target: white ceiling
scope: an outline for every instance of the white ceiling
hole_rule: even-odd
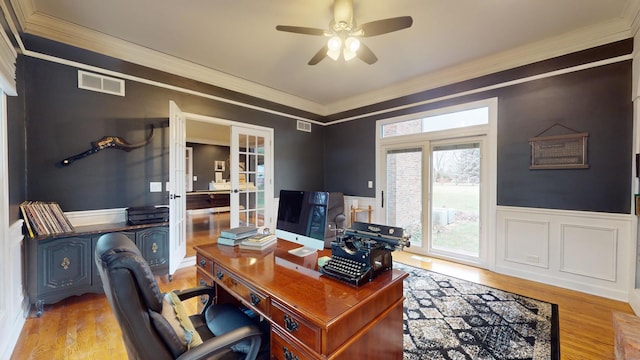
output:
[[[325,59],[313,67],[306,64],[324,44],[326,38],[275,31],[276,25],[292,25],[327,29],[332,18],[332,0],[189,0],[11,0],[20,23],[25,32],[196,79],[319,114],[326,115],[520,65],[630,37],[640,0],[354,0],[356,22],[361,23],[410,14],[414,22],[411,28],[362,40],[380,59],[370,66],[358,59],[348,62]]]

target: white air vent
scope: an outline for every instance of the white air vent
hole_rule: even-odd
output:
[[[297,130],[301,131],[310,132],[311,132],[311,123],[299,120],[297,122]]]
[[[78,88],[105,93],[122,96],[125,96],[125,84],[124,80],[87,72],[78,69]]]

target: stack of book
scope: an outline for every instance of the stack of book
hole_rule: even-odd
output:
[[[232,228],[225,230],[223,230],[218,238],[218,244],[230,246],[235,246],[240,244],[244,240],[253,235],[257,234],[258,230],[256,227],[250,226],[241,226],[239,227]]]
[[[20,207],[28,234],[32,238],[39,236],[44,236],[68,233],[75,231],[72,225],[61,209],[58,203],[54,202],[32,201],[22,202]]]
[[[277,239],[276,235],[272,234],[256,234],[249,237],[240,242],[239,247],[241,249],[252,250],[256,250],[260,251],[270,247],[276,243]]]

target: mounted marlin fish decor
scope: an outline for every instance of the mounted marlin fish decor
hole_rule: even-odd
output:
[[[68,166],[75,161],[96,153],[104,149],[112,148],[126,151],[127,152],[144,146],[150,143],[153,136],[154,126],[151,125],[150,133],[144,141],[134,144],[130,144],[122,138],[117,136],[105,136],[98,140],[91,142],[91,149],[63,160],[57,164],[61,166]]]

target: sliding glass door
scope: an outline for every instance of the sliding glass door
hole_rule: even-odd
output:
[[[445,255],[452,257],[475,260],[479,257],[480,239],[480,193],[481,165],[481,142],[472,140],[470,141],[442,143],[431,147],[431,154],[432,164],[430,178],[430,192],[431,196],[430,209],[430,244],[429,253]]]
[[[378,183],[381,187],[379,201],[383,216],[382,223],[403,228],[411,237],[411,246],[404,250],[418,254],[440,257],[476,265],[487,264],[491,245],[487,244],[488,231],[481,226],[486,221],[490,221],[489,204],[495,193],[492,187],[494,177],[488,175],[495,167],[489,160],[490,156],[485,156],[491,140],[489,119],[491,112],[495,116],[495,102],[488,101],[483,103],[474,103],[449,109],[441,109],[432,114],[426,113],[416,118],[382,121],[379,127],[378,156]]]
[[[383,204],[386,224],[401,227],[411,236],[411,246],[407,251],[428,255],[437,255],[475,262],[479,261],[481,234],[480,228],[481,172],[481,153],[482,141],[474,139],[428,142],[386,146],[384,150],[384,168],[385,178]]]
[[[384,200],[386,223],[393,226],[401,227],[411,235],[412,246],[420,248],[422,244],[425,217],[423,209],[424,167],[424,145],[415,144],[408,146],[390,147],[385,149],[386,185]]]

